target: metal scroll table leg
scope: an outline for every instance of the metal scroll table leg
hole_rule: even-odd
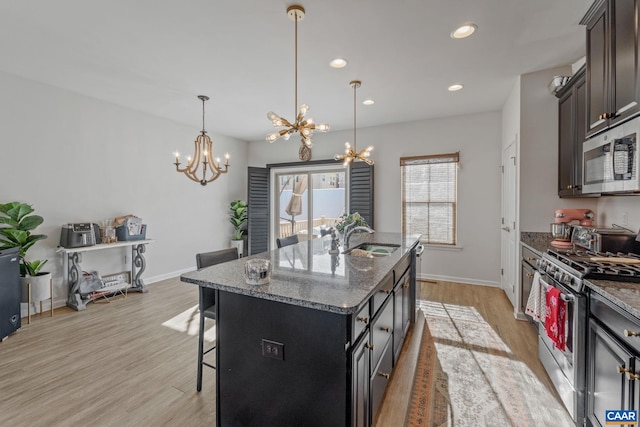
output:
[[[68,254],[68,275],[67,279],[69,288],[68,293],[67,306],[79,311],[86,309],[86,303],[83,301],[79,292],[79,280],[81,271],[80,264],[82,261],[82,254],[78,252],[73,252]]]
[[[146,293],[148,290],[141,277],[146,267],[146,261],[144,257],[144,253],[146,249],[146,245],[142,244],[132,246],[132,265],[131,270],[132,282],[132,286],[131,290]]]

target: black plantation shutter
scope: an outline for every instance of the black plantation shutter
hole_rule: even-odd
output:
[[[268,250],[269,226],[269,168],[248,167],[248,234],[248,249],[249,255],[260,253]]]
[[[375,229],[374,222],[374,167],[363,162],[352,162],[349,167],[350,173],[349,213],[359,212],[371,227]]]

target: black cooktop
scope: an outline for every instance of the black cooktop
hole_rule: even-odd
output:
[[[583,278],[603,280],[608,280],[640,283],[640,260],[640,255],[633,253],[623,253],[599,252],[576,249],[560,250],[555,250],[549,249],[548,253],[558,260],[572,268],[581,274]],[[614,262],[612,258],[620,258],[637,260],[639,263],[635,264],[622,262]],[[612,262],[593,260],[593,258],[611,258]]]

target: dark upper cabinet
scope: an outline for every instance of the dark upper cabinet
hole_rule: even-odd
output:
[[[638,12],[638,0],[596,0],[581,22],[586,28],[586,62],[587,66],[586,81],[586,136],[588,137],[637,115],[640,110],[640,78],[638,46],[639,32],[636,23]]]
[[[559,197],[576,197],[582,195],[582,145],[585,140],[586,120],[586,88],[585,71],[584,67],[576,73],[565,87],[557,93],[559,100],[559,112],[558,193]]]

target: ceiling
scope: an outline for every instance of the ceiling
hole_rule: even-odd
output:
[[[208,94],[206,130],[251,141],[264,139],[273,129],[265,114],[271,110],[288,119],[294,120],[294,23],[286,17],[286,8],[296,1],[270,0],[58,0],[0,1],[0,70],[186,124],[199,131],[202,118],[198,94]],[[495,110],[500,110],[518,75],[572,63],[584,55],[585,29],[578,24],[593,0],[300,0],[307,14],[298,25],[299,63],[299,102],[311,105],[307,117],[330,124],[333,130],[353,129],[353,89],[348,85],[352,79],[362,80],[357,99],[374,98],[374,106],[358,106],[358,128],[371,126]],[[455,40],[449,36],[453,29],[463,22],[474,22],[479,28],[469,39]],[[348,59],[348,67],[332,70],[327,63],[336,56]],[[463,91],[447,92],[451,83],[464,83]]]

